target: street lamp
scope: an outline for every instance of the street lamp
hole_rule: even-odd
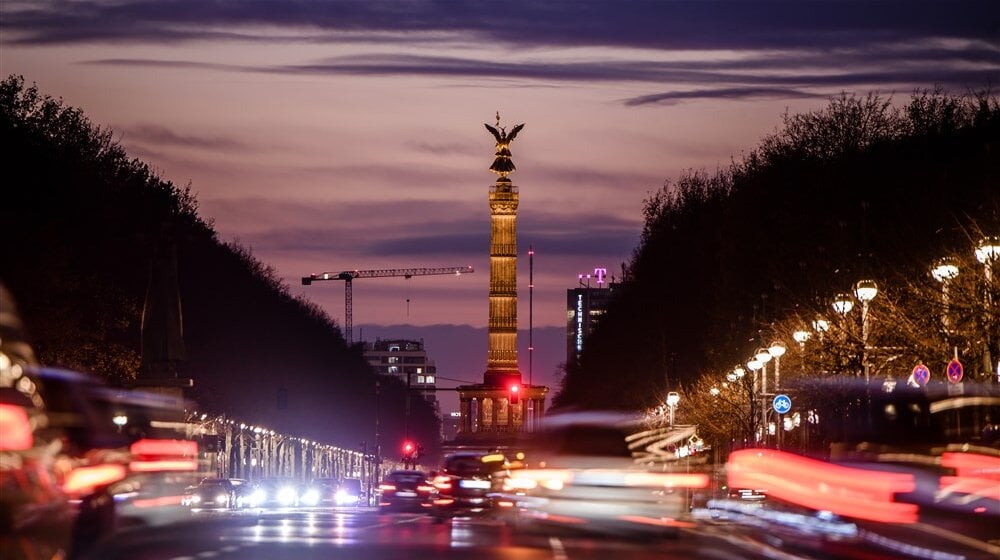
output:
[[[815,331],[819,333],[821,337],[825,332],[829,331],[830,326],[828,321],[822,317],[818,317],[812,322],[812,326]]]
[[[869,303],[878,295],[878,288],[875,280],[866,279],[858,281],[855,285],[855,295],[862,305],[862,364],[865,374],[866,384],[869,380],[868,346],[869,328]]]
[[[775,383],[774,390],[776,394],[779,391],[780,383],[780,357],[785,354],[786,350],[784,343],[779,340],[774,341],[773,340],[768,348],[769,354],[774,357],[775,363]]]
[[[800,329],[793,332],[792,336],[795,341],[801,346],[811,338],[811,334],[808,330]]]
[[[836,295],[832,304],[834,311],[842,316],[846,316],[853,308],[853,300],[849,294],[841,292]]]
[[[669,425],[673,429],[674,421],[675,410],[680,400],[680,395],[676,392],[669,392],[666,400],[669,410]]]
[[[985,236],[979,244],[975,251],[976,257],[979,262],[985,265],[987,272],[987,282],[991,281],[992,267],[993,262],[1000,259],[1000,236]]]
[[[747,362],[747,366],[755,375],[760,370],[762,382],[758,385],[758,379],[756,375],[754,377],[753,391],[754,395],[751,402],[756,402],[758,394],[760,395],[762,404],[764,399],[763,394],[766,390],[766,371],[764,367],[765,362],[759,358],[761,351],[759,351],[754,357]],[[761,420],[762,430],[766,423],[766,413],[762,405]],[[765,354],[770,358],[770,354],[764,351]],[[759,387],[762,389],[758,392]]]
[[[933,278],[942,284],[942,300],[943,306],[942,319],[942,323],[946,333],[949,331],[949,319],[948,315],[949,301],[948,287],[951,280],[957,277],[959,273],[958,262],[955,257],[950,256],[941,258],[935,263],[930,272]]]
[[[992,279],[993,267],[1000,259],[1000,236],[990,235],[982,239],[975,251],[977,260],[984,265],[985,285],[985,304],[986,310],[992,308],[993,303],[993,284]],[[993,366],[992,359],[990,355],[991,337],[989,328],[986,328],[987,334],[985,342],[984,360],[983,360],[985,372],[989,373]],[[998,360],[996,371],[996,381],[1000,384],[1000,360]]]

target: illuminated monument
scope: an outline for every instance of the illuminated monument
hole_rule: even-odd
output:
[[[525,124],[516,125],[508,134],[505,127],[501,127],[498,112],[496,126],[484,125],[496,139],[495,159],[489,170],[499,175],[489,192],[491,219],[489,308],[487,367],[482,384],[458,386],[461,415],[457,443],[501,443],[512,440],[519,432],[531,430],[544,413],[544,403],[548,387],[523,384],[518,364],[517,339],[517,259],[516,222],[519,197],[517,186],[513,185],[508,175],[516,169],[511,157],[510,145]]]

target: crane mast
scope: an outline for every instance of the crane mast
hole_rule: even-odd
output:
[[[462,267],[453,267],[389,269],[359,270],[350,270],[335,272],[330,271],[317,273],[302,277],[302,285],[310,285],[314,282],[320,281],[341,280],[345,282],[345,334],[348,344],[353,344],[352,281],[357,278],[374,278],[397,277],[410,278],[416,276],[441,275],[454,275],[458,276],[474,272],[472,265]]]

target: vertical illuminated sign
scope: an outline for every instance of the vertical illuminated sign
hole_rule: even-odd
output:
[[[578,353],[582,351],[584,333],[583,332],[583,319],[584,315],[583,306],[584,308],[583,299],[583,294],[578,294],[576,309],[576,321],[577,325],[576,332],[576,349]]]

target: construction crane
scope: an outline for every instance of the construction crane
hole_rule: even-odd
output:
[[[370,278],[403,277],[408,279],[414,276],[443,275],[454,275],[458,276],[474,272],[473,266],[463,267],[418,268],[398,269],[360,270],[352,270],[337,272],[322,272],[302,277],[302,285],[310,285],[315,281],[341,280],[345,282],[345,334],[348,344],[353,344],[352,323],[352,281],[357,278]]]

